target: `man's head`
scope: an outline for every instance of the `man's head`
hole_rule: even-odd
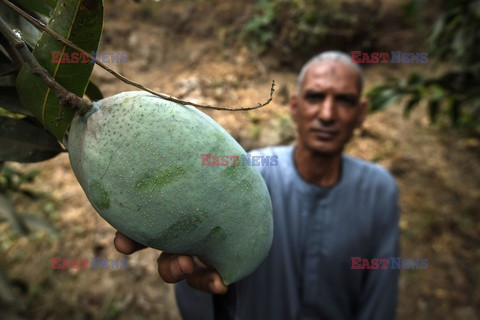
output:
[[[299,138],[298,145],[302,148],[319,155],[340,155],[345,145],[350,139],[355,129],[361,126],[365,118],[367,110],[366,102],[360,100],[364,82],[363,73],[359,66],[351,62],[351,57],[341,52],[329,51],[318,55],[309,60],[302,69],[299,76],[297,93],[290,100],[290,107],[292,116],[298,127]]]

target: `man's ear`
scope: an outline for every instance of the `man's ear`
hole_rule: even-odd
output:
[[[289,102],[290,112],[291,116],[295,123],[297,122],[298,104],[298,96],[295,94],[290,97]]]
[[[361,101],[360,104],[360,111],[357,117],[357,121],[355,127],[356,128],[360,128],[363,124],[367,115],[368,111],[368,105],[367,101]]]

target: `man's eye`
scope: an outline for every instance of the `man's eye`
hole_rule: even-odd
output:
[[[325,97],[325,95],[321,93],[307,93],[305,96],[305,100],[312,103],[317,102],[323,101]]]
[[[337,97],[337,100],[341,103],[345,105],[351,106],[355,106],[358,102],[358,100],[355,96],[347,95],[341,95]]]

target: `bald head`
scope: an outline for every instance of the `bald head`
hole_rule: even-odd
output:
[[[297,92],[300,93],[302,86],[304,82],[306,72],[310,66],[317,63],[330,62],[332,61],[337,62],[344,64],[353,70],[357,76],[357,86],[360,97],[364,86],[364,76],[363,71],[358,64],[352,62],[351,56],[342,52],[338,51],[327,51],[313,57],[305,63],[300,72],[297,81]]]

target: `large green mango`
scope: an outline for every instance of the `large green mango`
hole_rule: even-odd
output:
[[[92,110],[83,117],[76,115],[69,130],[67,143],[72,169],[92,204],[102,217],[120,232],[142,244],[168,252],[201,256],[213,264],[227,285],[248,275],[263,261],[270,249],[273,234],[272,207],[268,191],[264,181],[256,168],[249,166],[202,166],[202,154],[238,156],[246,152],[225,130],[209,117],[195,108],[174,103],[144,92],[126,92],[95,102]]]

